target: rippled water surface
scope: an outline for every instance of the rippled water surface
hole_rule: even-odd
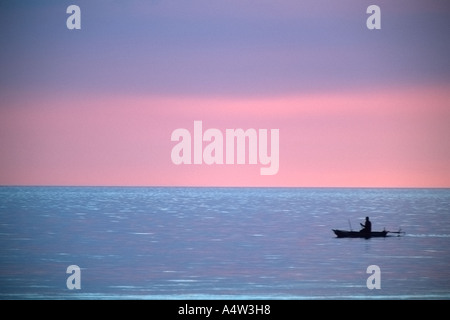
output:
[[[169,188],[97,187],[0,187],[0,298],[5,299],[100,299],[337,299],[450,299],[450,189],[388,189],[276,188]],[[394,232],[391,237],[366,239],[337,239],[331,229],[357,229],[366,216],[370,216],[374,230],[405,231],[399,238]],[[78,265],[81,269],[81,290],[69,290],[66,285],[68,265]],[[366,282],[371,275],[366,272],[369,265],[377,265],[380,269],[380,289],[368,289]]]

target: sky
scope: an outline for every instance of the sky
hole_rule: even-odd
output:
[[[246,0],[60,1],[1,1],[0,7],[0,185],[208,186],[315,187],[450,187],[450,40],[450,5],[444,0],[419,1],[307,0],[254,1]],[[202,121],[203,132],[213,128],[225,135],[227,129],[279,130],[279,170],[274,175],[260,175],[263,164],[175,164],[171,158],[172,149],[179,143],[170,139],[174,129],[185,128],[194,137],[194,121]],[[81,29],[68,30],[66,8],[73,4],[80,6]],[[365,24],[370,15],[366,11],[371,4],[379,5],[381,29],[369,30]],[[204,140],[203,149],[210,143]]]

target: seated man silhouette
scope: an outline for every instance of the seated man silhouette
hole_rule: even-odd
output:
[[[369,217],[366,217],[365,222],[364,224],[360,223],[360,224],[363,228],[360,231],[360,232],[370,234],[370,233],[372,229],[372,225],[370,219],[369,221]]]

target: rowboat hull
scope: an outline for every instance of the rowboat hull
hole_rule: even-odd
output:
[[[389,231],[373,231],[369,233],[365,232],[355,231],[350,231],[333,229],[332,230],[336,235],[339,238],[363,238],[382,237],[386,237]]]

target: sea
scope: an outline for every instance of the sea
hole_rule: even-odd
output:
[[[448,300],[450,296],[450,189],[340,188],[249,188],[167,187],[82,187],[2,186],[0,190],[0,300],[24,299],[49,300],[73,299],[140,300],[337,300],[407,300],[411,299]],[[366,216],[370,217],[373,231],[390,230],[387,238],[337,238],[331,229],[359,230]]]

